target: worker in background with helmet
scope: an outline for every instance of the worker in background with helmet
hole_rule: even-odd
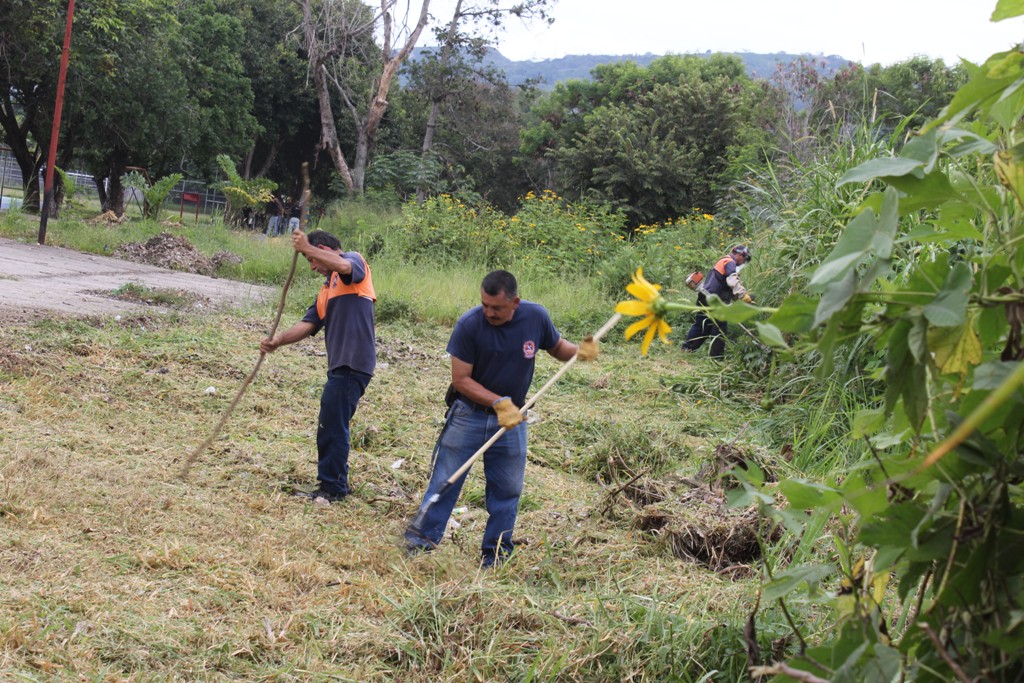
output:
[[[751,256],[748,247],[744,245],[737,245],[726,255],[702,278],[696,277],[697,305],[707,307],[709,295],[716,295],[726,304],[736,299],[749,303],[754,301],[741,282],[738,271],[739,267],[750,261]],[[710,317],[703,311],[699,310],[682,346],[683,350],[696,351],[707,339],[711,338],[710,357],[720,360],[724,355],[725,340],[728,324]]]

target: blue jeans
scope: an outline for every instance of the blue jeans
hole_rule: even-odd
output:
[[[343,366],[330,371],[322,392],[317,434],[318,462],[318,480],[322,490],[341,495],[347,495],[350,490],[348,478],[348,459],[350,448],[350,432],[349,423],[372,376]]]
[[[485,501],[488,517],[481,546],[483,564],[488,565],[511,554],[514,548],[512,537],[525,477],[527,434],[527,426],[524,422],[503,435],[484,453]],[[460,399],[453,403],[446,422],[434,450],[433,470],[423,503],[441,489],[449,478],[499,429],[496,415],[479,409]],[[407,534],[406,539],[411,545],[432,548],[440,542],[467,475],[467,470],[430,508],[422,524],[423,538]]]

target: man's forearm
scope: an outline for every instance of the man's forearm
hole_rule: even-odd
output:
[[[311,335],[315,328],[312,324],[304,321],[300,321],[286,330],[276,335],[272,340],[274,346],[277,347],[295,343]]]

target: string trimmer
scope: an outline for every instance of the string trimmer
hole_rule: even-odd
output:
[[[427,498],[409,525],[407,532],[419,538],[426,540],[422,529],[422,525],[429,510],[469,469],[475,461],[487,451],[507,431],[503,426],[475,452],[467,461],[446,480],[439,490]],[[577,356],[572,356],[520,409],[520,413],[524,416],[537,400],[553,386],[577,360]],[[619,322],[622,316],[616,312],[593,336],[593,340],[598,341]]]

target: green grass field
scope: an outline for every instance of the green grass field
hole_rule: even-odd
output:
[[[743,428],[758,397],[718,398],[729,371],[701,356],[682,356],[676,347],[656,345],[648,358],[639,357],[639,344],[621,342],[622,324],[595,364],[578,364],[536,405],[516,557],[497,571],[476,568],[483,523],[482,472],[472,471],[447,541],[435,553],[408,561],[399,544],[401,532],[420,501],[442,415],[449,366],[444,350],[453,317],[475,303],[476,274],[404,270],[384,260],[375,275],[384,319],[378,323],[379,369],[353,421],[352,478],[356,492],[344,502],[321,508],[288,496],[286,489],[315,485],[315,420],[325,367],[322,340],[310,339],[269,356],[220,437],[182,480],[182,464],[213,428],[258,357],[257,345],[273,317],[272,305],[247,315],[146,314],[113,319],[6,319],[0,326],[0,530],[0,680],[160,681],[741,680],[747,663],[742,627],[759,583],[755,562],[701,562],[683,539],[725,530],[749,531],[749,516],[725,509],[722,491],[691,505],[723,445],[773,460]],[[580,297],[528,277],[522,294],[550,306],[556,319]],[[317,286],[313,274],[300,274],[282,324],[297,318]],[[610,315],[613,302],[596,297],[576,322]],[[31,226],[7,217],[4,235],[30,240]],[[784,638],[761,623],[762,648],[785,647]],[[555,360],[539,360],[535,388],[558,369]],[[425,286],[428,275],[450,286]],[[74,242],[57,228],[53,239]]]

